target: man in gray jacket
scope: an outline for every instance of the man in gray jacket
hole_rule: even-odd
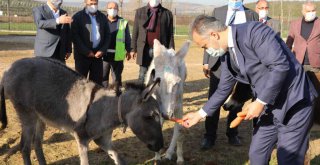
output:
[[[89,73],[89,79],[101,85],[102,85],[103,68],[103,64],[102,57],[107,51],[109,44],[110,37],[110,33],[108,24],[106,16],[98,10],[98,0],[85,0],[86,6],[83,10],[78,12],[73,16],[72,31],[72,35],[74,47],[75,68],[77,72],[87,77]]]
[[[62,4],[62,0],[48,0],[46,4],[38,7],[33,8],[33,14],[35,23],[37,28],[37,32],[35,42],[35,56],[44,57],[50,57],[59,60],[63,62],[70,56],[72,51],[70,29],[70,23],[72,22],[72,18],[68,16],[66,11],[60,8],[61,4]]]

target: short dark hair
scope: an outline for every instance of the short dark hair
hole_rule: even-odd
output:
[[[194,19],[190,25],[189,33],[191,40],[193,32],[197,32],[199,35],[203,35],[210,29],[216,32],[220,32],[225,30],[227,27],[226,25],[219,20],[212,16],[203,15],[199,15]]]

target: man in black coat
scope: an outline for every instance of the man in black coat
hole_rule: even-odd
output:
[[[87,77],[89,73],[89,79],[101,85],[102,85],[103,65],[102,57],[107,51],[108,45],[109,47],[110,32],[106,16],[98,10],[98,0],[86,0],[86,7],[82,10],[78,12],[73,16],[72,31],[74,49],[75,67],[76,71],[86,77]]]
[[[174,42],[173,21],[173,17],[172,12],[165,8],[161,5],[159,0],[149,0],[149,3],[145,6],[141,8],[137,9],[135,16],[133,31],[132,35],[131,48],[132,50],[130,54],[133,59],[137,58],[136,62],[140,67],[139,76],[139,80],[143,82],[147,71],[150,64],[153,58],[153,43],[154,39],[160,40],[158,41],[167,48],[174,48]]]
[[[242,0],[233,1],[235,0],[229,0],[229,4],[227,6],[223,6],[215,9],[214,10],[212,15],[218,19],[226,25],[241,24],[250,21],[258,21],[259,17],[257,13],[243,6]],[[211,55],[205,51],[204,53],[203,66],[203,70],[206,77],[210,78],[209,94],[208,98],[210,98],[212,94],[216,91],[220,78],[221,71],[220,70],[220,65],[221,63],[219,57],[215,57]],[[206,150],[211,148],[214,146],[217,134],[218,123],[220,114],[220,109],[215,111],[212,116],[207,116],[205,122],[205,127],[206,131],[204,135],[204,139],[202,141],[201,145],[201,149]],[[229,128],[231,121],[236,118],[237,112],[241,110],[242,106],[236,106],[238,107],[233,107],[229,109],[230,111],[227,118],[227,127],[226,136],[227,134],[229,144],[237,146],[242,144],[241,143],[238,137],[238,132],[237,128]],[[247,87],[238,82],[236,89],[240,90],[244,87],[245,88]]]

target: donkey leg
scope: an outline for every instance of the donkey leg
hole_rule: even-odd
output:
[[[75,132],[74,136],[77,142],[78,148],[80,159],[80,164],[83,165],[89,165],[88,156],[87,151],[88,153],[88,140],[86,140],[82,138],[77,134]]]
[[[109,132],[103,136],[100,137],[96,139],[94,139],[94,142],[109,155],[110,158],[113,159],[114,163],[117,165],[121,165],[126,164],[124,160],[122,160],[118,154],[114,149],[112,145],[112,131]]]
[[[165,157],[167,159],[172,160],[172,156],[175,152],[175,147],[176,147],[179,134],[179,124],[176,123],[174,126],[173,136],[172,137],[169,147],[166,152]]]
[[[177,124],[178,133],[177,137],[178,135],[177,144],[177,163],[178,165],[180,164],[184,164],[183,151],[183,142],[184,138],[183,140],[184,136],[183,133],[181,133],[182,126],[179,124]]]
[[[159,152],[155,152],[154,162],[155,160],[154,164],[156,165],[160,164],[161,159],[161,155],[160,150]],[[161,117],[160,116],[160,120],[161,128],[163,128],[164,119]]]
[[[23,122],[22,124],[22,132],[20,144],[21,148],[21,153],[24,161],[24,165],[31,165],[31,161],[30,157],[31,151],[31,146],[34,135],[35,130],[36,126],[35,124],[28,123],[28,125],[23,125]]]
[[[35,151],[38,161],[40,165],[45,165],[46,163],[46,161],[44,155],[42,146],[44,130],[45,128],[45,124],[40,120],[37,121],[37,122],[35,134],[34,139],[34,143]]]

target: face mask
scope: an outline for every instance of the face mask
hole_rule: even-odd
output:
[[[242,1],[238,1],[240,0],[236,1],[230,1],[229,0],[228,5],[231,9],[236,10],[240,9],[241,5],[242,7],[243,5]]]
[[[219,57],[225,54],[227,52],[225,50],[221,48],[217,49],[215,49],[211,47],[210,47],[206,49],[206,51],[210,56],[215,57]]]
[[[305,21],[309,22],[314,20],[316,17],[316,12],[307,12],[305,15]]]
[[[107,14],[112,17],[113,17],[113,18],[117,16],[118,12],[118,10],[114,9],[107,9]]]
[[[268,10],[260,10],[259,13],[259,17],[260,19],[264,19],[267,18],[268,14]]]
[[[62,0],[51,0],[51,4],[57,9],[59,9],[62,3]]]
[[[98,6],[96,5],[89,5],[91,6],[87,6],[86,9],[87,9],[89,13],[96,13],[98,9]]]
[[[206,51],[210,56],[215,57],[219,57],[225,54],[226,53],[224,49],[220,48],[219,49],[215,49],[211,47],[210,46],[207,50],[206,48]]]
[[[156,7],[160,4],[160,0],[150,0],[149,3],[151,7]]]

